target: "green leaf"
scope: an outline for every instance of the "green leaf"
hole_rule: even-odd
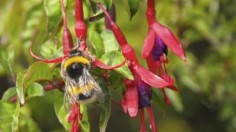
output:
[[[19,127],[19,117],[21,108],[20,110],[20,105],[17,101],[16,106],[16,108],[13,113],[12,129],[12,131],[16,131],[14,132],[18,131]]]
[[[25,103],[25,99],[23,87],[23,78],[24,72],[20,72],[17,74],[16,85],[16,89],[18,98],[21,104],[24,104]]]
[[[70,108],[66,109],[66,104],[63,104],[68,102],[64,102],[64,94],[61,92],[57,90],[55,90],[53,91],[54,97],[54,106],[56,114],[57,117],[60,123],[62,124],[66,131],[69,131],[70,130],[70,126],[71,126],[69,122],[68,121],[69,113],[69,109]]]
[[[82,120],[80,121],[80,125],[81,127],[83,132],[90,132],[90,125],[88,115],[87,106],[82,104],[80,104],[80,111],[82,115]]]
[[[0,124],[0,131],[9,132],[14,131],[12,132],[18,131],[19,127],[19,121],[20,107],[19,103],[11,103],[3,101],[0,101],[0,118],[2,121]]]
[[[42,96],[45,94],[44,89],[40,84],[36,83],[32,83],[27,89],[27,97],[31,97]]]
[[[111,51],[117,51],[119,49],[119,45],[117,41],[112,32],[113,31],[108,30],[104,30],[100,35],[101,35],[104,45],[105,54],[106,53],[107,53]]]
[[[23,81],[23,86],[24,88],[28,88],[30,84],[36,81],[41,80],[52,80],[53,76],[53,71],[49,66],[49,65],[43,62],[37,62],[30,66],[30,67],[27,72],[24,76]]]
[[[10,87],[12,88],[8,88],[4,93],[2,97],[2,100],[7,101],[18,94],[16,92],[16,87]]]
[[[122,63],[124,61],[124,57],[123,56],[120,52],[116,51],[112,51],[107,53],[106,53],[100,58],[102,62],[108,65],[114,66],[115,65]],[[134,78],[131,72],[126,64],[124,64],[124,65],[118,68],[114,69],[116,71],[127,78],[131,80],[135,79]]]
[[[37,124],[34,120],[34,118],[30,118],[32,113],[31,112],[31,107],[25,106],[23,107],[21,107],[20,112],[20,117],[19,126],[19,130],[18,130],[19,132],[23,131],[28,132],[40,132],[40,130]]]
[[[96,57],[100,58],[101,56],[104,52],[104,47],[102,39],[98,33],[97,33],[93,27],[91,28],[89,28],[88,33],[89,34],[88,37],[89,42],[89,46],[92,46],[92,50],[94,50]]]
[[[129,14],[130,18],[131,20],[132,18],[136,13],[138,9],[140,0],[123,0],[123,2],[125,5],[125,7]]]
[[[170,100],[174,108],[178,111],[182,111],[183,110],[183,106],[182,101],[178,92],[174,91],[170,89],[165,89],[167,97],[169,97]]]
[[[61,0],[44,0],[44,6],[48,19],[48,31],[51,32],[55,31],[55,30],[62,20],[61,6],[60,1]]]
[[[99,124],[99,126],[100,132],[105,132],[106,130],[107,124],[111,114],[111,103],[110,98],[106,98],[106,101],[103,103],[99,104],[99,106],[101,109]]]
[[[37,62],[33,64],[32,64],[28,70],[25,74],[22,72],[18,73],[17,80],[16,79],[17,94],[21,104],[24,104],[25,102],[25,92],[30,85],[32,85],[33,82],[41,80],[52,80],[53,76],[53,71],[49,66],[48,64],[41,62]]]
[[[16,104],[15,103],[11,103],[3,101],[0,101],[0,118],[3,122],[0,123],[0,131],[5,131],[7,132],[12,130],[12,126],[11,126],[13,118],[13,116],[12,115],[16,107]]]

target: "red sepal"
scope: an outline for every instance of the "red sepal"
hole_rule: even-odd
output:
[[[164,42],[169,48],[169,49],[183,60],[186,60],[185,54],[181,45],[181,44],[172,32],[171,30],[170,30],[166,27],[157,22],[156,22],[151,25],[151,26],[155,31],[157,34],[157,35],[161,37],[161,38]]]
[[[156,88],[162,88],[167,87],[172,85],[172,84],[164,80],[158,76],[147,70],[143,67],[139,65],[138,64],[135,68],[136,73],[137,73],[144,82]]]
[[[31,49],[30,48],[30,52],[31,56],[38,60],[42,61],[46,63],[60,63],[66,58],[68,57],[66,56],[65,56],[53,59],[44,59],[40,57],[33,53]]]
[[[152,73],[156,74],[158,66],[157,66],[155,61],[154,60],[152,55],[150,55],[146,58],[147,66],[148,64],[148,68]]]
[[[175,86],[174,85],[174,79],[170,76],[166,74],[162,76],[163,79],[173,85],[171,85],[166,87],[175,91],[179,91],[179,89]]]
[[[129,80],[125,80],[124,83],[126,88],[125,95],[127,106],[127,110],[129,114],[131,117],[135,117],[137,115],[138,111],[138,95],[136,86],[135,81]]]
[[[118,68],[124,65],[126,61],[125,59],[122,63],[121,63],[117,65],[113,66],[111,66],[107,65],[98,59],[95,59],[93,62],[94,65],[100,68],[110,70]]]
[[[152,51],[155,41],[155,32],[151,27],[148,32],[147,37],[145,39],[143,48],[142,52],[142,56],[143,58],[147,58],[151,51]]]

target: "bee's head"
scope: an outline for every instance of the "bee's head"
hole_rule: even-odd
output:
[[[75,56],[82,56],[82,51],[81,51],[77,49],[74,49],[70,51],[70,57]]]

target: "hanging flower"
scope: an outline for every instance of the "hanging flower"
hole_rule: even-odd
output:
[[[147,8],[146,15],[148,23],[149,29],[148,34],[145,41],[143,50],[142,55],[145,59],[147,57],[153,48],[155,41],[155,40],[160,38],[167,47],[174,53],[182,59],[184,60],[186,59],[184,51],[180,43],[171,30],[164,26],[159,23],[156,18],[155,4],[155,0],[148,0],[147,3]]]
[[[142,57],[146,59],[149,68],[151,72],[157,74],[163,79],[168,82],[172,84],[174,84],[174,80],[167,73],[165,65],[166,64],[168,63],[167,55],[168,53],[168,49],[169,49],[183,60],[185,60],[186,59],[184,51],[180,43],[171,30],[166,27],[162,25],[156,20],[155,1],[156,0],[148,0],[147,3],[147,9],[146,14],[149,27],[149,30],[146,38],[144,44],[142,52]],[[164,89],[162,89],[164,96],[164,98],[167,104],[171,104],[166,94]],[[172,85],[168,87],[177,90],[177,86]]]

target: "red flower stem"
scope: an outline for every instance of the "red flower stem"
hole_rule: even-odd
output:
[[[72,37],[67,25],[67,18],[64,4],[64,0],[61,0],[61,4],[63,19],[63,24],[64,28],[62,41],[63,43],[63,47],[64,55],[68,55],[70,51],[70,49],[74,48],[73,47],[73,44]]]
[[[118,26],[112,19],[108,13],[105,9],[101,4],[98,4],[98,6],[105,14],[108,20],[109,22],[110,20],[110,23],[112,30],[114,34],[117,39],[117,40],[121,47],[123,55],[125,56],[127,60],[134,61],[135,64],[138,64],[138,60],[135,54],[134,50],[128,43],[124,35]]]
[[[155,4],[155,0],[148,0],[147,2],[147,6],[146,15],[148,22],[149,26],[156,22],[156,17]]]
[[[63,24],[64,28],[67,28],[67,18],[64,4],[64,0],[61,0],[61,6],[63,19]]]
[[[71,110],[71,112],[68,118],[68,120],[71,124],[71,130],[69,131],[74,132],[80,132],[79,119],[80,121],[82,117],[81,117],[79,104],[76,102],[75,101],[72,105]]]
[[[75,0],[75,15],[76,19],[75,28],[76,35],[78,39],[83,39],[81,40],[86,41],[87,32],[87,28],[85,23],[84,21],[83,8],[83,4],[82,0]],[[85,45],[80,45],[80,47],[82,46],[86,46],[83,48],[87,48],[88,47],[84,44]]]
[[[144,109],[140,109],[140,113],[141,125],[140,132],[146,132],[145,125],[145,120],[144,113]]]
[[[151,122],[152,132],[157,132],[157,130],[155,121],[153,112],[151,107],[149,107],[147,108],[150,121]]]

